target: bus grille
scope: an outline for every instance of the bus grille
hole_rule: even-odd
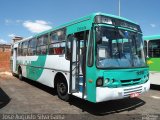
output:
[[[142,92],[142,86],[137,86],[139,87],[129,88],[124,89],[124,97],[129,97],[131,93],[136,93],[134,92],[141,94]]]
[[[141,79],[142,78],[138,78],[138,79],[124,80],[119,80],[121,81],[121,85],[124,86],[135,85],[140,83]]]

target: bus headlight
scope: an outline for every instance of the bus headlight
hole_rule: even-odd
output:
[[[149,76],[147,75],[148,76],[144,76],[144,83],[145,83],[149,80]]]
[[[113,83],[114,81],[114,79],[112,79],[111,78],[110,83]]]
[[[105,85],[109,83],[109,78],[106,78],[104,81],[104,83]]]
[[[96,86],[98,87],[103,85],[103,78],[101,77],[99,77],[96,82]]]

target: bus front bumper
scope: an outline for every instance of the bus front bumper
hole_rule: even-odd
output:
[[[100,102],[112,100],[121,99],[128,97],[131,97],[129,96],[133,93],[137,93],[137,92],[141,94],[148,91],[150,88],[150,82],[149,79],[146,83],[139,85],[132,86],[128,87],[115,88],[101,87],[97,87],[96,90],[96,102]]]

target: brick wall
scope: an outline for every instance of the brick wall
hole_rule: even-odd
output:
[[[8,51],[6,52],[11,51],[11,45],[1,44],[0,45],[0,52],[5,52]]]
[[[4,52],[0,51],[0,72],[9,71],[10,71],[10,56],[11,52],[10,51],[6,51]]]

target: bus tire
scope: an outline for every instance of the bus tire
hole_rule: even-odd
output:
[[[12,76],[17,77],[17,74],[16,74],[12,72]]]
[[[62,79],[62,75],[61,77],[57,77],[59,78],[56,83],[57,93],[59,98],[65,101],[68,101],[69,100],[68,87],[67,82],[64,77]]]
[[[18,72],[18,76],[19,80],[23,81],[21,80],[23,80],[22,71],[21,67],[19,67]]]

